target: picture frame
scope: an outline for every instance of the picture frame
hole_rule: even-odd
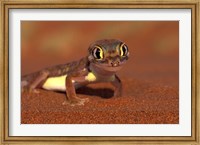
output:
[[[10,144],[15,143],[19,144],[23,143],[28,144],[32,143],[43,144],[47,144],[51,143],[60,144],[60,143],[67,144],[74,144],[72,143],[81,144],[144,144],[164,144],[162,143],[171,144],[185,144],[186,142],[189,144],[199,144],[200,137],[199,134],[200,127],[199,126],[199,117],[200,113],[199,100],[199,64],[199,24],[199,0],[193,0],[189,1],[185,0],[177,1],[141,1],[139,2],[134,0],[130,1],[117,1],[111,0],[107,1],[101,0],[93,2],[88,0],[86,1],[50,1],[46,0],[40,1],[12,1],[3,0],[1,3],[1,51],[0,55],[1,61],[0,60],[1,68],[1,78],[2,82],[0,86],[1,86],[1,114],[0,118],[1,126],[1,144]],[[56,9],[72,9],[76,8],[89,9],[123,9],[189,9],[191,10],[192,42],[192,76],[191,78],[192,82],[191,90],[192,89],[192,101],[192,105],[191,127],[192,131],[190,136],[136,136],[72,136],[68,136],[64,137],[60,136],[47,137],[43,136],[9,136],[9,81],[9,9],[47,9],[49,8]]]

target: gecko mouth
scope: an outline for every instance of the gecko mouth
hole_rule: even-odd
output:
[[[123,67],[119,65],[117,66],[111,66],[103,67],[103,69],[110,71],[117,71],[121,69]]]
[[[111,72],[115,72],[119,71],[122,67],[122,65],[117,65],[113,66],[107,65],[95,65],[95,67],[97,67],[103,70]]]

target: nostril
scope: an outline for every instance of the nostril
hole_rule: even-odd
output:
[[[111,65],[114,66],[118,66],[119,65],[119,61],[114,61],[116,62],[111,62]]]

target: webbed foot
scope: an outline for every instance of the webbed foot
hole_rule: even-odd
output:
[[[24,91],[23,92],[33,93],[38,94],[41,92],[37,89],[33,89],[27,88],[22,90]]]
[[[67,105],[74,106],[79,105],[83,105],[89,101],[89,99],[87,98],[81,98],[75,97],[77,98],[73,98],[73,99],[68,101],[68,100],[63,102],[62,105]]]
[[[29,93],[33,93],[38,94],[40,93],[40,91],[35,89],[30,91],[29,89]]]

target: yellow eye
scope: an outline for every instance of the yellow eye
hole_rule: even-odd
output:
[[[101,47],[97,46],[96,45],[93,51],[93,56],[97,59],[103,59],[103,51]]]
[[[120,56],[126,56],[128,53],[128,47],[123,43],[120,47]]]

